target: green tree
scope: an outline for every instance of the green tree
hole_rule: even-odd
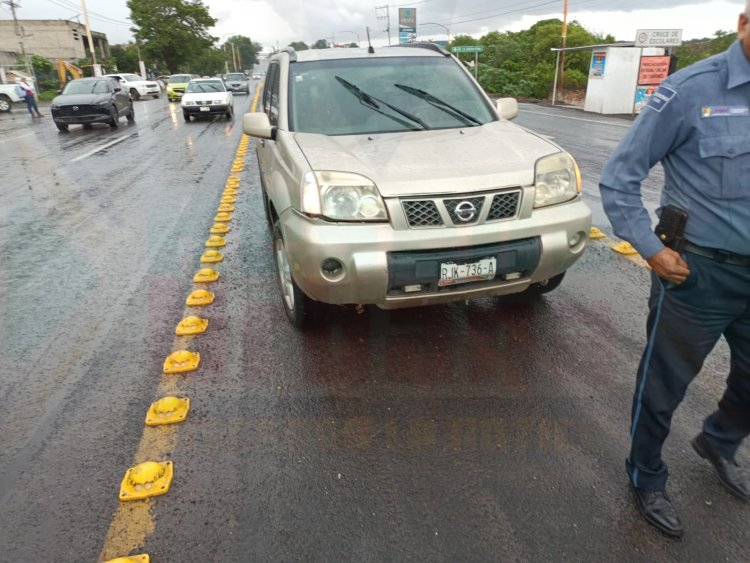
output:
[[[216,48],[212,47],[203,51],[186,66],[186,70],[192,73],[198,74],[202,76],[213,76],[223,74],[228,65],[230,71],[233,69],[230,62],[227,64],[227,55],[224,49]]]
[[[133,72],[139,70],[139,62],[137,49],[135,43],[129,43],[122,45],[114,45],[110,47],[110,58],[108,61],[113,70],[116,68],[118,72]]]
[[[293,48],[297,51],[308,50],[309,46],[304,42],[300,41],[296,41],[289,44],[289,46]]]
[[[683,45],[672,51],[677,58],[677,68],[680,69],[708,57],[725,51],[736,39],[736,32],[718,30],[712,39],[707,38],[685,41]]]
[[[128,0],[127,5],[131,13],[130,17],[134,25],[131,29],[142,46],[142,51],[148,58],[148,66],[159,67],[163,64],[172,74],[191,61],[199,57],[203,51],[212,47],[217,39],[209,34],[208,30],[216,24],[217,20],[210,15],[207,7],[199,0]]]
[[[231,46],[234,46],[235,50],[239,56],[239,61],[240,65],[237,70],[250,70],[254,65],[259,63],[258,58],[258,54],[262,52],[263,46],[259,43],[251,41],[247,36],[236,35],[229,38],[224,44],[231,54]],[[230,55],[230,69],[233,69]]]
[[[310,47],[313,49],[321,49],[330,48],[326,39],[319,39]]]

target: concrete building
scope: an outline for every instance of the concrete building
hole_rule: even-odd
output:
[[[90,56],[90,52],[85,27],[76,21],[62,20],[18,20],[18,33],[15,22],[11,19],[1,19],[0,24],[0,60],[17,60],[21,55],[19,31],[23,37],[25,50],[28,55],[38,55],[52,60],[61,59],[72,61]],[[92,37],[98,60],[109,56],[109,46],[106,34],[92,31]]]

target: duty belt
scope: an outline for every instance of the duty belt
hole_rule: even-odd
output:
[[[704,257],[708,258],[717,262],[746,267],[750,267],[750,256],[737,254],[717,249],[702,247],[694,244],[688,241],[685,241],[683,249],[688,252]]]

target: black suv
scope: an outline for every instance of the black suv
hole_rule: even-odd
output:
[[[115,79],[107,77],[92,77],[73,80],[69,82],[59,96],[53,99],[50,108],[55,124],[60,131],[67,131],[70,124],[81,124],[86,128],[90,128],[92,123],[107,123],[113,128],[118,127],[118,121],[121,116],[125,116],[128,122],[134,122],[135,118],[132,102],[128,94]]]

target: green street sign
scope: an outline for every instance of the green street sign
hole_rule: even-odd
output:
[[[484,46],[456,46],[451,49],[453,53],[480,53],[484,51]]]

